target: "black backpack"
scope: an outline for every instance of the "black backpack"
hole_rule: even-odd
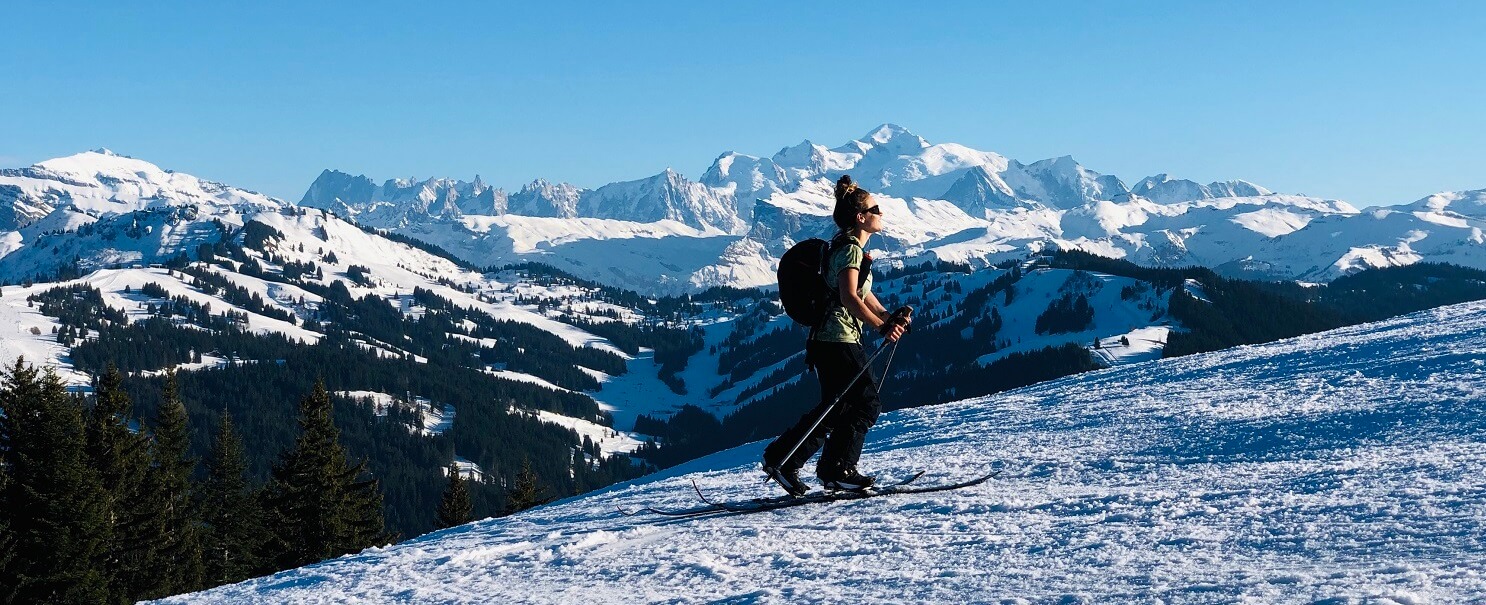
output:
[[[831,242],[817,238],[811,238],[795,244],[781,257],[777,273],[780,301],[787,315],[798,323],[811,328],[818,327],[823,321],[836,294],[825,278],[826,264],[833,246]]]
[[[846,241],[843,233],[830,241],[814,238],[797,243],[781,257],[777,273],[780,301],[787,315],[798,323],[813,329],[820,326],[831,308],[840,304],[840,299],[833,281],[825,275],[831,254]],[[864,260],[859,278],[858,287],[862,285],[870,273],[871,261],[869,257]]]

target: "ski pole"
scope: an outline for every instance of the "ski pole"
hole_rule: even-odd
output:
[[[897,349],[896,348],[901,340],[892,342],[893,347],[885,364],[882,379],[877,383],[876,387],[880,393],[884,384],[889,376],[889,370]]]
[[[888,343],[883,343],[872,355],[859,373],[850,381],[845,389],[837,395],[830,405],[826,407],[810,428],[781,460],[782,465],[792,457],[809,437],[821,424],[831,411],[862,377],[868,371],[875,360],[882,352],[888,348]],[[893,343],[895,349],[897,343]]]
[[[889,376],[889,371],[898,345],[901,341],[901,339],[892,342],[893,347],[885,364],[882,380],[875,385],[880,394],[883,386]],[[905,306],[894,313],[895,317],[905,309],[907,310],[903,317],[908,318],[911,322],[912,308]],[[885,342],[883,346],[887,346]]]

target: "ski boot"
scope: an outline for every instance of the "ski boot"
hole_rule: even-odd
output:
[[[777,483],[792,496],[800,497],[809,492],[810,487],[801,480],[798,473],[798,469],[782,469],[765,463],[763,469],[770,479]]]
[[[863,475],[853,467],[835,475],[821,477],[823,487],[828,490],[839,491],[863,491],[873,486],[875,482],[875,477]]]

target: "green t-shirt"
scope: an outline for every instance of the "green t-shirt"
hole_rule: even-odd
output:
[[[862,322],[839,304],[832,305],[814,339],[820,341],[854,343],[862,341]],[[864,258],[864,253],[861,247],[853,241],[849,241],[832,253],[828,266],[827,277],[830,281],[829,286],[835,291],[841,271],[850,268],[861,270]],[[862,285],[858,289],[858,296],[865,299],[870,290],[873,281],[869,271],[863,281],[859,275],[859,281]]]

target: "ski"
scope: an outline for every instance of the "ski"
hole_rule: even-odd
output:
[[[711,501],[701,491],[698,485],[693,480],[693,488],[698,498],[702,501],[703,505],[698,507],[674,509],[659,508],[647,506],[632,510],[617,509],[620,514],[626,516],[633,516],[646,513],[664,516],[681,517],[694,516],[727,511],[725,507]],[[925,475],[924,471],[919,471],[914,474],[889,486],[895,488],[908,485]],[[767,503],[777,500],[795,499],[793,496],[780,496],[773,498],[761,498],[749,500],[748,504],[761,503]]]
[[[703,505],[691,508],[667,509],[648,506],[633,510],[618,509],[619,514],[633,516],[645,513],[673,517],[690,517],[714,514],[742,514],[787,508],[809,504],[862,499],[897,494],[928,493],[961,489],[984,483],[1001,474],[1002,468],[990,473],[966,481],[950,484],[920,486],[912,485],[926,473],[921,471],[890,485],[859,490],[847,490],[814,492],[798,497],[786,495],[768,498],[759,498],[737,502],[724,502],[711,499],[702,491],[697,483],[693,480],[693,489]]]
[[[697,507],[678,509],[667,509],[648,506],[643,507],[633,510],[626,510],[622,508],[617,509],[620,514],[626,516],[634,516],[642,514],[652,514],[664,516],[679,517],[684,517],[695,516],[719,512],[724,510],[711,505],[703,505]]]
[[[907,478],[882,488],[867,488],[863,490],[839,490],[807,493],[803,496],[786,495],[769,498],[758,498],[750,500],[745,503],[733,503],[717,502],[709,499],[693,479],[693,488],[698,498],[704,503],[717,509],[735,512],[751,512],[758,506],[773,506],[777,503],[783,503],[801,499],[820,498],[828,498],[833,495],[845,493],[864,493],[902,488],[912,483],[924,475],[925,471],[919,471]],[[738,510],[745,506],[747,510]]]
[[[950,484],[923,486],[910,485],[924,474],[919,472],[905,480],[888,486],[856,491],[835,491],[813,492],[800,497],[786,496],[758,499],[742,502],[723,502],[709,499],[694,483],[694,488],[703,502],[715,507],[717,512],[740,513],[761,512],[811,504],[862,499],[897,494],[927,493],[966,488],[986,482],[1000,474],[1003,470],[999,469],[991,473],[962,482]]]

